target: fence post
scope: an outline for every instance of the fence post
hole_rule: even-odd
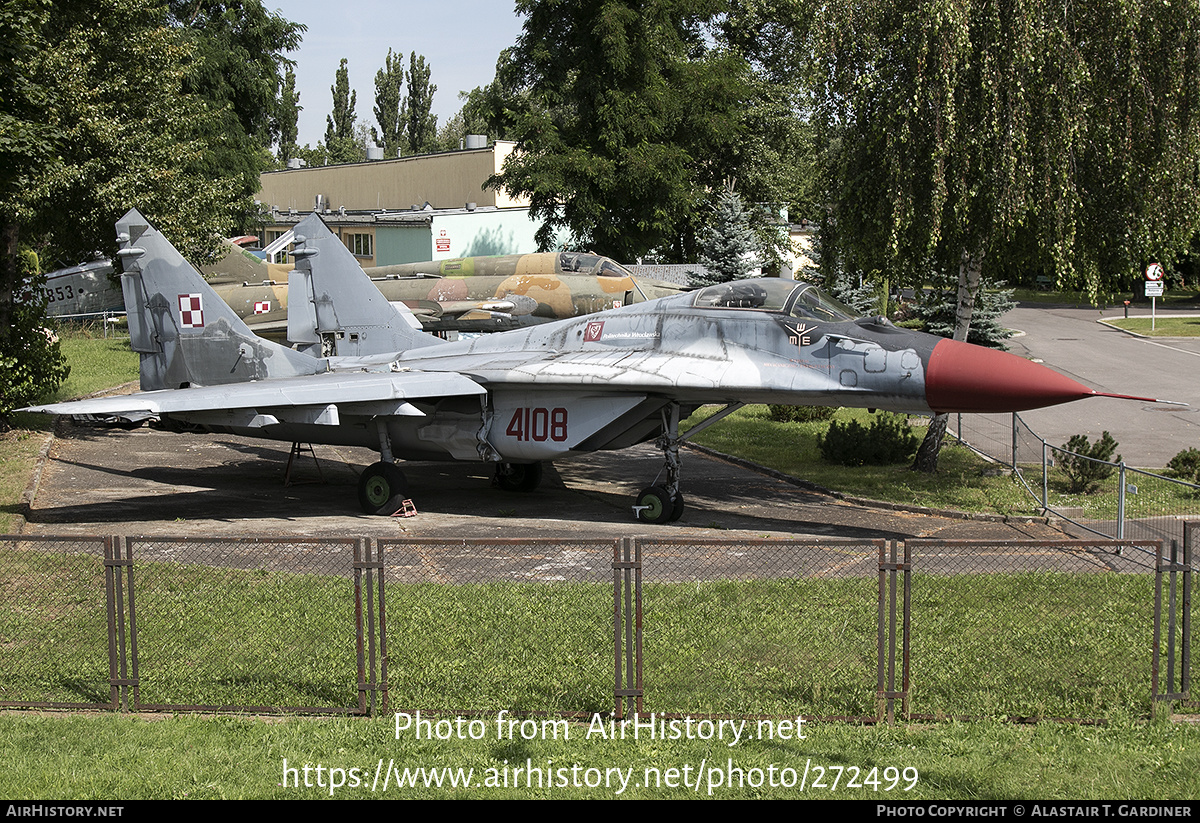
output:
[[[641,544],[636,538],[625,537],[614,540],[613,553],[614,642],[614,709],[617,720],[624,719],[627,704],[636,718],[643,713],[641,575]]]
[[[1183,562],[1184,567],[1182,601],[1181,676],[1180,688],[1186,699],[1190,699],[1190,653],[1192,598],[1192,579],[1193,545],[1196,533],[1200,526],[1200,522],[1186,521],[1184,527]]]
[[[1012,459],[1012,469],[1014,473],[1017,471],[1018,449],[1018,427],[1019,419],[1016,412],[1012,412],[1012,427],[1011,431],[1012,437],[1011,451]]]
[[[1125,466],[1123,461],[1118,464],[1119,472],[1118,506],[1117,521],[1117,532],[1116,539],[1120,540],[1124,539],[1125,525],[1126,483]]]
[[[1043,515],[1048,511],[1048,457],[1047,452],[1048,446],[1045,440],[1041,439],[1042,447],[1042,503]]]

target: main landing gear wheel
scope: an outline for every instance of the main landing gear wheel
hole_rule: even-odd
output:
[[[642,522],[654,524],[663,524],[676,521],[682,516],[684,509],[684,501],[680,493],[673,500],[668,490],[661,486],[653,486],[644,490],[638,495],[636,503],[638,519]]]
[[[394,463],[378,462],[364,470],[359,480],[358,491],[360,505],[365,513],[373,515],[391,515],[400,509],[403,502],[408,496],[408,484],[404,474]]]
[[[543,468],[540,462],[533,463],[503,463],[496,465],[495,484],[500,488],[506,491],[529,492],[534,490],[540,485],[543,475]]]

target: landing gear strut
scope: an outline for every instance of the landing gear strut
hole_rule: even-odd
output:
[[[363,471],[358,484],[358,495],[361,508],[366,513],[372,515],[391,515],[400,510],[404,501],[409,495],[408,483],[404,474],[395,464],[390,445],[390,438],[383,418],[376,418],[382,460],[373,464]]]
[[[645,489],[637,496],[634,508],[637,519],[644,523],[661,524],[678,521],[686,509],[684,499],[679,489],[681,466],[679,455],[679,444],[741,407],[743,403],[731,403],[711,417],[691,429],[683,437],[679,433],[680,405],[673,402],[662,410],[662,433],[654,444],[664,452],[664,469],[667,478],[665,484],[656,483]]]

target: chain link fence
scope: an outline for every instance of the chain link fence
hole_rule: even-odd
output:
[[[788,541],[672,540],[637,538],[641,551],[642,654],[646,712],[685,714],[805,715],[811,717],[874,717],[878,661],[877,614],[880,556],[885,540],[796,540]]]
[[[109,610],[113,602],[111,565],[112,543],[110,538],[26,537],[0,540],[0,580],[4,607],[0,612],[0,705],[63,708],[117,708],[117,687],[110,683],[110,673],[117,664],[116,622]]]
[[[592,713],[879,719],[896,717],[1108,718],[1147,715],[1154,700],[1190,701],[1191,547],[1200,531],[1190,527],[1181,553],[1154,541],[978,542],[918,540],[749,540],[624,538],[617,541],[111,538],[0,538],[0,699],[5,705],[173,710],[298,711],[364,714],[391,711],[588,715]]]
[[[388,651],[387,679],[390,705],[400,712],[415,709],[462,713],[508,711],[564,714],[601,712],[611,708],[613,668],[613,541],[507,540],[412,540],[379,540],[380,555],[386,564]]]
[[[1175,541],[1182,544],[1184,520],[1200,518],[1200,485],[1066,450],[1064,446],[1050,444],[1015,414],[1009,415],[953,415],[947,431],[960,442],[990,460],[1009,467],[1039,508],[1098,536],[1120,539]],[[1075,473],[1089,476],[1087,492],[1074,489],[1065,467],[1070,465]]]
[[[232,707],[253,711],[271,711],[285,706],[291,711],[360,712],[358,622],[362,587],[356,591],[356,554],[361,544],[354,539],[288,540],[221,538],[127,538],[125,542],[127,560],[132,557],[129,609],[135,653],[131,670],[134,706],[139,710],[220,710]]]
[[[1151,688],[1152,631],[1154,626],[1155,544],[1101,542],[1009,543],[1000,542],[907,540],[904,544],[912,577],[906,610],[911,614],[908,655],[907,713],[911,716],[942,718],[959,713],[1017,719],[1113,717],[1125,713],[1145,713]]]

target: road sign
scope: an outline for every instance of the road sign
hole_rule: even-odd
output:
[[[1160,281],[1152,281],[1148,280],[1145,284],[1145,297],[1154,297],[1163,296],[1164,292],[1164,284]]]
[[[1164,278],[1164,271],[1161,265],[1157,263],[1153,263],[1147,266],[1144,275],[1146,281],[1151,282],[1162,281]]]

